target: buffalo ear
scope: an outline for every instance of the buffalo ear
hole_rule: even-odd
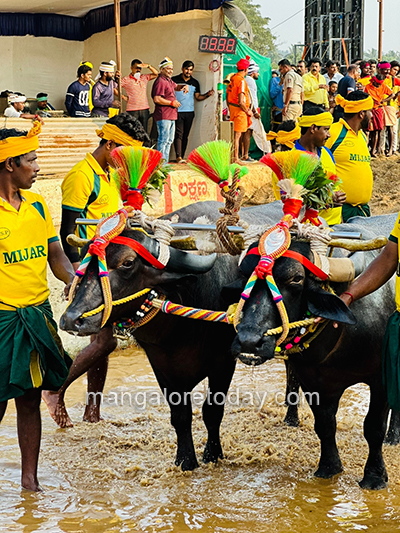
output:
[[[316,282],[310,280],[310,282],[307,293],[308,309],[313,315],[322,317],[323,318],[351,325],[355,324],[357,321],[353,313],[339,297],[322,289]]]
[[[237,303],[240,299],[241,294],[246,284],[246,278],[242,277],[229,284],[224,286],[221,291],[221,296],[224,301],[229,304]]]

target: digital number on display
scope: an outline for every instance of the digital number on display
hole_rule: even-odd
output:
[[[199,39],[199,51],[202,52],[214,53],[225,54],[235,54],[236,52],[237,41],[235,38],[219,36],[213,36],[201,35]]]

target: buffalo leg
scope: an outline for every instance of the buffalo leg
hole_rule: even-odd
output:
[[[171,423],[176,432],[177,438],[177,453],[175,461],[175,466],[181,466],[183,471],[193,470],[199,466],[197,460],[192,437],[192,408],[190,392],[186,391],[177,391],[176,388],[167,382],[162,373],[153,366],[153,369],[160,387],[169,405],[171,414]]]
[[[311,393],[306,393],[303,388],[305,395],[314,415],[315,423],[314,427],[321,443],[321,452],[319,464],[315,476],[327,479],[339,473],[343,470],[336,443],[336,415],[338,408],[340,397],[330,398],[325,397],[319,394],[318,399]]]
[[[391,445],[396,445],[400,443],[400,412],[398,411],[391,410],[390,423],[388,431],[384,442]]]
[[[298,407],[298,402],[296,403],[293,402],[291,393],[294,393],[295,397],[299,399],[299,390],[300,386],[292,366],[288,360],[285,360],[286,374],[286,398],[285,402],[287,406],[287,412],[284,421],[288,426],[297,427],[299,426]]]
[[[388,478],[382,454],[382,446],[386,431],[388,411],[388,406],[385,393],[380,383],[377,385],[371,385],[370,390],[370,402],[369,409],[364,422],[364,435],[368,443],[369,449],[369,453],[364,472],[364,476],[360,484],[361,488],[372,489],[381,489],[386,487]]]
[[[212,462],[216,463],[219,459],[223,459],[223,453],[220,441],[220,427],[224,412],[225,402],[227,394],[232,378],[235,367],[235,364],[230,365],[225,361],[226,368],[220,373],[209,376],[209,386],[207,392],[207,396],[202,409],[204,422],[208,432],[208,438],[203,455],[203,462],[207,463]]]

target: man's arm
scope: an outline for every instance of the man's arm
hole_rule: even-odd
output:
[[[71,283],[75,275],[72,265],[63,251],[58,240],[53,242],[48,245],[48,262],[52,271],[56,278],[62,281],[67,285]]]
[[[74,96],[74,94],[69,92],[67,92],[65,100],[65,106],[69,115],[71,116],[72,112],[72,104]]]
[[[172,101],[165,98],[161,96],[157,95],[156,94],[153,98],[154,103],[159,105],[168,106],[173,106],[171,107],[179,108],[181,105],[179,101],[175,100]]]
[[[152,75],[151,79],[153,79],[157,77],[159,73],[157,69],[151,65],[149,64],[143,63],[139,65],[142,68],[147,68],[151,71]]]
[[[285,100],[284,102],[284,106],[282,110],[282,115],[285,116],[286,116],[289,103],[291,99],[291,96],[293,92],[293,88],[289,87],[286,90]]]
[[[80,260],[80,256],[79,249],[72,246],[67,242],[68,235],[75,233],[76,225],[76,219],[79,214],[75,211],[63,208],[62,211],[62,218],[61,222],[60,235],[63,249],[67,257],[72,264],[75,270],[79,266]]]
[[[185,84],[180,84],[175,87],[175,91],[179,91],[177,92],[183,91],[185,94],[189,92],[189,86]]]
[[[252,116],[253,113],[252,113],[251,109],[247,108],[246,104],[245,95],[244,93],[240,93],[238,97],[239,105],[242,110],[249,116]]]
[[[197,93],[194,94],[196,100],[198,101],[202,101],[208,98],[214,94],[214,89],[210,89],[210,90],[203,94]]]
[[[353,296],[353,301],[357,300],[375,291],[387,282],[395,272],[398,264],[398,243],[389,240],[387,244],[383,250],[368,267],[363,274],[358,277],[350,286],[347,291]],[[344,302],[349,306],[352,301],[350,294],[342,294],[341,297]]]

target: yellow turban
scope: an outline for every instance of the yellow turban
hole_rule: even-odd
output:
[[[301,127],[310,127],[313,125],[320,127],[330,127],[333,122],[333,115],[329,112],[325,112],[315,115],[302,115],[299,119],[297,124]]]
[[[345,113],[357,113],[361,111],[366,111],[372,109],[374,104],[372,97],[370,96],[364,99],[355,101],[351,101],[347,100],[340,95],[336,95],[336,103],[342,107],[343,107]]]
[[[26,154],[39,148],[39,141],[38,136],[41,131],[41,125],[39,121],[35,121],[31,129],[26,136],[10,137],[0,141],[0,163],[5,161],[8,157],[15,157]]]
[[[128,146],[141,147],[143,144],[143,142],[134,139],[130,136],[122,131],[121,129],[114,125],[105,123],[101,129],[96,129],[96,135],[105,140],[109,140],[114,142],[119,145]]]
[[[298,124],[296,124],[296,127],[292,130],[288,132],[286,131],[280,130],[276,133],[272,131],[267,133],[267,139],[269,140],[276,139],[277,143],[285,145],[291,149],[294,147],[294,142],[300,138],[301,134],[300,128]]]

